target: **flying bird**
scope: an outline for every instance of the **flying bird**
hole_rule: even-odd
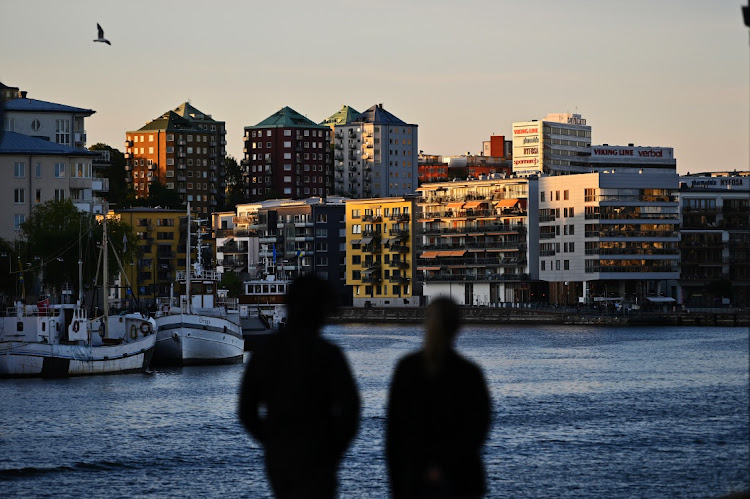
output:
[[[104,37],[104,32],[101,26],[97,23],[98,37],[98,38],[92,41],[97,42],[102,42],[108,44],[106,45],[111,45],[110,41],[105,38]]]

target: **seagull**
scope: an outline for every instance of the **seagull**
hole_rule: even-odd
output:
[[[108,44],[106,45],[111,45],[110,41],[104,38],[104,32],[101,26],[97,23],[98,37],[98,38],[92,41],[97,42],[102,42]]]

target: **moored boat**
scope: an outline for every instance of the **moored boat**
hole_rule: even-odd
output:
[[[270,274],[263,278],[245,281],[243,283],[243,293],[238,300],[242,319],[243,329],[246,345],[246,349],[251,350],[254,346],[267,340],[273,333],[284,325],[286,321],[286,308],[284,304],[286,292],[291,281],[284,279],[277,279],[275,275]]]

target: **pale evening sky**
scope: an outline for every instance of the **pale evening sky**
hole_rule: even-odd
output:
[[[378,102],[405,122],[419,124],[419,148],[430,154],[478,153],[491,133],[510,135],[512,122],[543,118],[547,113],[578,112],[592,125],[593,144],[674,146],[679,173],[718,170],[750,170],[749,35],[740,11],[746,0],[513,1],[491,0],[381,0],[374,2],[348,0],[222,1],[169,0],[89,1],[28,0],[0,5],[0,82],[29,91],[29,97],[96,110],[87,121],[88,143],[104,142],[122,150],[126,130],[134,130],[185,101],[227,123],[227,152],[241,160],[243,127],[256,124],[286,105],[318,123],[345,104],[362,111]],[[112,46],[93,42],[99,22]]]

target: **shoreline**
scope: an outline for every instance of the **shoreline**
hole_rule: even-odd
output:
[[[693,326],[750,327],[750,311],[706,312],[676,312],[672,313],[646,312],[625,314],[599,313],[591,311],[578,312],[574,310],[556,311],[547,311],[520,309],[475,307],[462,307],[463,322],[469,324],[590,325],[635,326]],[[336,324],[353,323],[423,323],[425,307],[362,308],[356,307],[341,307],[329,319],[330,323]]]

